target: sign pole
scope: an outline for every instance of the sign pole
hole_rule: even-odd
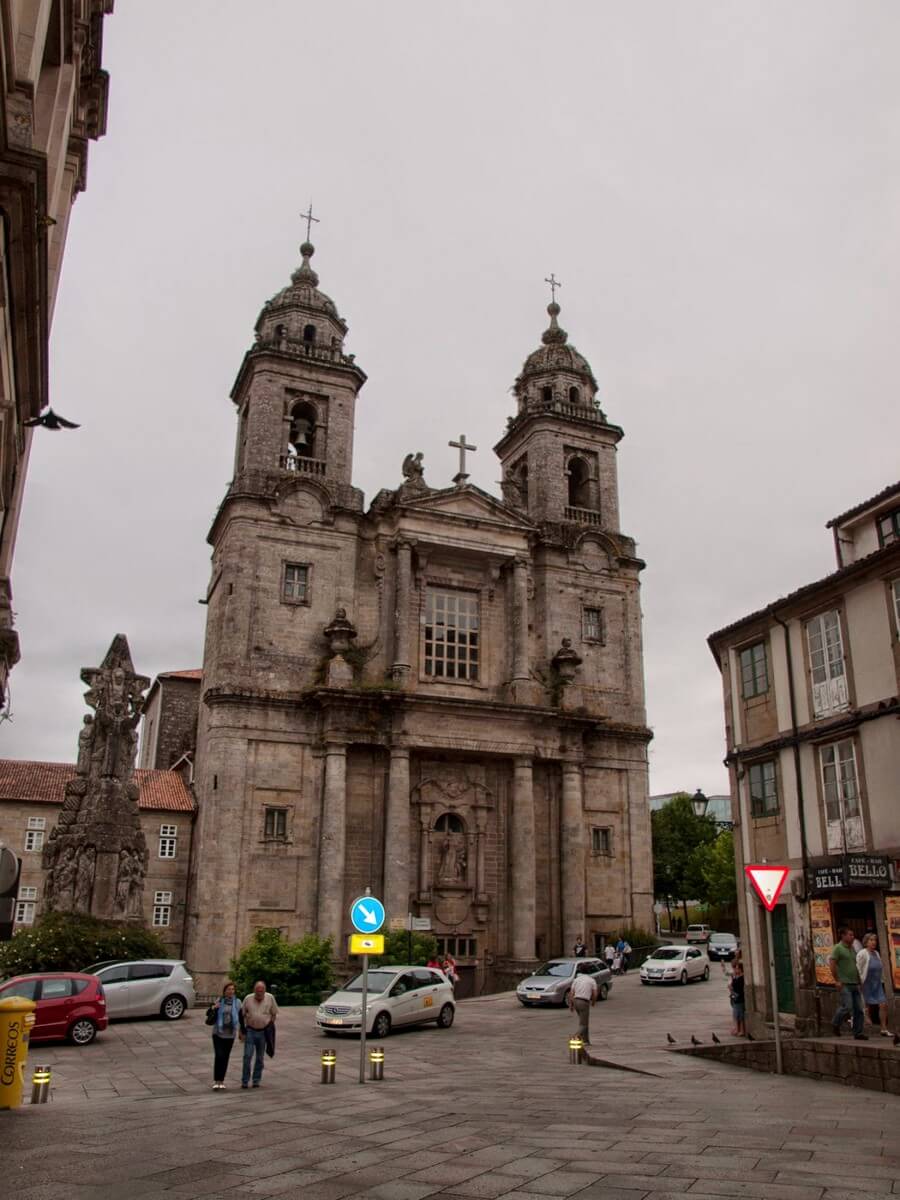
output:
[[[365,953],[362,957],[363,968],[361,1021],[360,1048],[359,1083],[364,1085],[365,1079],[367,1016],[367,992],[369,955]]]
[[[770,977],[770,985],[774,1026],[774,1031],[776,1062],[776,1074],[783,1074],[781,1035],[778,1005],[777,986],[774,946],[772,914],[771,909],[766,905],[766,926],[768,946]]]

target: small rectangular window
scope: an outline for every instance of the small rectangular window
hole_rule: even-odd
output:
[[[154,905],[170,905],[172,902],[172,891],[158,891],[154,893]]]
[[[266,840],[286,840],[287,834],[287,809],[266,808],[265,813],[264,836]]]
[[[309,564],[284,563],[282,594],[282,601],[291,603],[304,604],[309,603]]]
[[[16,905],[15,914],[15,923],[19,925],[31,925],[34,923],[36,907],[35,903],[31,902],[23,902],[19,901]]]
[[[177,825],[171,824],[162,824],[160,827],[159,846],[158,857],[161,859],[175,859],[177,850]]]
[[[42,817],[29,817],[27,821],[27,829],[34,830],[46,830],[46,818]]]
[[[608,827],[593,827],[591,833],[591,845],[593,854],[611,856],[612,854],[612,829]]]
[[[37,899],[37,888],[34,886],[24,886],[19,888],[18,899],[22,901],[32,901]]]
[[[161,928],[170,926],[171,920],[171,906],[167,905],[154,905],[152,923],[153,927]]]
[[[777,788],[776,765],[774,759],[761,763],[752,764],[749,768],[749,781],[752,816],[757,817],[769,816],[778,812],[779,808]]]
[[[769,687],[766,648],[765,642],[760,642],[741,650],[740,655],[740,661],[743,698],[749,698],[767,692]]]
[[[889,513],[885,514],[877,520],[879,544],[882,548],[900,541],[900,507]]]
[[[25,838],[24,848],[26,852],[37,852],[42,850],[44,835],[42,831],[30,829],[26,831]]]
[[[588,641],[602,642],[604,638],[603,623],[603,614],[601,608],[585,607],[583,611],[583,640]]]

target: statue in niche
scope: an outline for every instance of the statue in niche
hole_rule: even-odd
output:
[[[96,852],[94,846],[87,846],[82,848],[78,856],[77,875],[74,891],[74,912],[88,912],[90,908],[91,897],[93,888]]]
[[[457,885],[464,883],[466,875],[467,855],[464,828],[461,819],[455,815],[445,813],[436,821],[435,830],[443,836],[439,846],[439,856],[436,874],[436,882]]]

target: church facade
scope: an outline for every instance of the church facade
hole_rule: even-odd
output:
[[[401,486],[381,490],[367,508],[352,480],[355,405],[366,376],[345,347],[347,326],[320,287],[308,241],[289,285],[264,305],[232,393],[239,417],[234,477],[208,535],[213,549],[194,782],[198,810],[185,949],[195,975],[212,984],[258,927],[275,926],[294,938],[311,931],[333,938],[336,960],[345,959],[350,903],[370,886],[397,927],[411,914],[428,919],[441,947],[459,960],[464,994],[502,988],[543,957],[570,951],[579,935],[593,948],[623,926],[651,927],[653,901],[639,590],[640,558],[619,525],[616,453],[623,432],[600,410],[593,371],[558,324],[559,305],[549,305],[550,324],[514,382],[517,407],[495,448],[502,468],[502,501],[467,482],[464,443],[459,472],[449,488],[426,483],[420,454],[406,456]]]

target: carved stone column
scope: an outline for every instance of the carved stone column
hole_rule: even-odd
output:
[[[585,860],[583,802],[583,780],[581,764],[575,762],[562,762],[561,846],[560,847],[563,953],[570,954],[576,939],[585,936]]]
[[[389,917],[406,917],[409,908],[410,874],[409,850],[410,840],[410,754],[407,748],[393,746],[390,751],[390,763],[385,825],[384,876],[384,902]]]
[[[526,681],[530,678],[528,635],[528,562],[522,558],[516,558],[513,563],[513,664],[512,677],[513,681]]]
[[[514,760],[513,798],[510,837],[512,864],[512,956],[518,960],[531,959],[535,956],[535,901],[536,879],[535,856],[535,827],[532,759],[523,757]]]
[[[411,666],[410,608],[411,603],[412,559],[412,546],[410,542],[401,538],[396,541],[396,571],[394,633],[394,660],[391,670],[392,679],[403,684],[409,677]]]
[[[333,938],[333,951],[336,958],[343,958],[344,948],[342,943],[346,836],[346,745],[329,742],[325,748],[325,764],[319,860],[319,898],[318,931],[321,936]]]
[[[486,834],[487,814],[486,810],[480,808],[475,810],[476,835],[476,903],[486,903],[488,899],[485,888],[486,858]]]

